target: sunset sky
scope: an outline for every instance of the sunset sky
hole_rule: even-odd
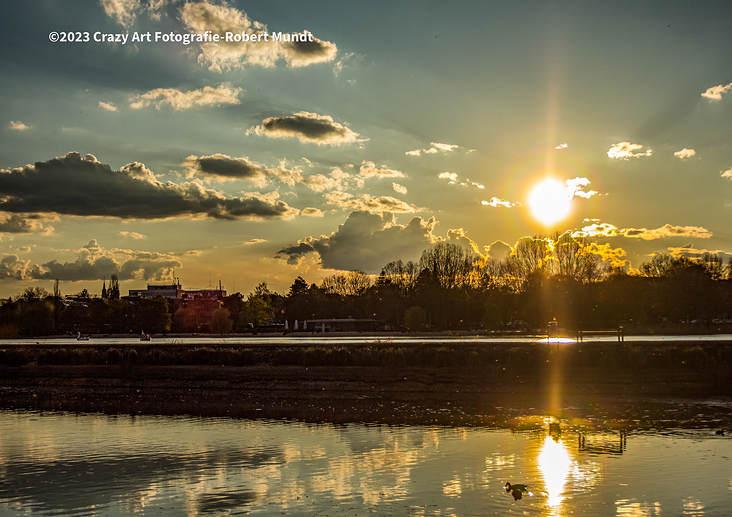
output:
[[[442,239],[474,246],[480,253],[502,259],[519,238],[568,231],[591,237],[607,260],[636,267],[656,252],[697,256],[704,251],[732,255],[732,4],[728,2],[658,2],[406,1],[384,2],[116,0],[31,0],[4,3],[0,10],[0,296],[9,297],[32,285],[51,289],[58,278],[62,293],[100,292],[103,279],[118,274],[122,292],[178,277],[185,288],[217,285],[246,294],[262,280],[282,294],[299,274],[312,284],[337,271],[359,269],[374,275],[390,260],[417,260],[424,249]],[[225,33],[267,35],[269,41],[162,41]],[[275,33],[311,33],[313,42],[271,41]],[[72,31],[87,42],[59,42]],[[128,41],[105,41],[124,34]]]

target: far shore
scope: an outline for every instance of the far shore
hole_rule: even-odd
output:
[[[443,338],[447,339],[464,338],[490,338],[499,341],[504,337],[513,341],[520,339],[531,341],[549,337],[556,337],[577,340],[579,332],[573,329],[560,329],[555,333],[549,334],[546,329],[520,330],[490,330],[478,329],[430,331],[342,331],[288,330],[261,328],[249,332],[221,334],[203,333],[150,333],[153,340],[169,341],[179,339],[191,340],[196,338],[211,339],[243,339],[251,337],[262,338],[305,338],[352,337],[380,339],[395,338]],[[634,336],[642,336],[646,338],[654,336],[732,336],[732,323],[717,323],[695,322],[693,323],[672,323],[624,325],[618,328],[602,328],[588,327],[581,330],[589,336],[598,336],[594,331],[601,331],[605,341],[614,340],[620,328],[620,336],[631,341]],[[43,341],[76,338],[77,333],[41,336],[20,336],[0,338],[0,343],[21,340]],[[85,333],[81,331],[82,336],[92,339],[132,339],[139,338],[140,332],[120,333]]]

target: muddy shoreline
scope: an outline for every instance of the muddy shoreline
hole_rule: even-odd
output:
[[[294,347],[272,344],[258,346],[164,345],[4,346],[0,345],[0,408],[126,414],[148,414],[280,419],[339,423],[362,422],[394,424],[505,426],[509,420],[523,415],[544,414],[620,427],[732,427],[732,343],[627,343],[577,344],[566,347],[528,343],[465,344],[379,345]]]

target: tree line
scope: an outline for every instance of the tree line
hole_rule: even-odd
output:
[[[370,276],[360,271],[341,272],[325,277],[319,285],[297,276],[286,294],[273,293],[264,281],[246,296],[236,292],[219,302],[178,307],[164,299],[120,299],[118,283],[115,278],[100,299],[83,292],[78,294],[73,304],[62,300],[57,283],[53,294],[34,286],[0,304],[0,336],[58,334],[81,331],[86,333],[179,332],[241,333],[271,328],[281,329],[286,320],[291,331],[295,320],[355,318],[378,321],[380,325],[393,330],[514,330],[543,328],[554,319],[565,329],[595,329],[695,322],[700,325],[732,321],[732,261],[726,262],[718,255],[707,254],[697,259],[657,253],[635,271],[603,262],[596,245],[586,239],[565,234],[554,238],[528,237],[520,240],[507,258],[500,260],[483,256],[454,243],[441,242],[423,251],[419,261],[394,261],[383,266],[379,275]]]

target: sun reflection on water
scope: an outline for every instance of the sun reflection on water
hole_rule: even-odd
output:
[[[545,489],[547,493],[547,504],[552,512],[548,515],[560,515],[560,506],[564,498],[564,487],[570,471],[571,461],[567,449],[561,440],[556,441],[550,436],[546,436],[540,453],[538,459],[538,466],[544,480]]]

